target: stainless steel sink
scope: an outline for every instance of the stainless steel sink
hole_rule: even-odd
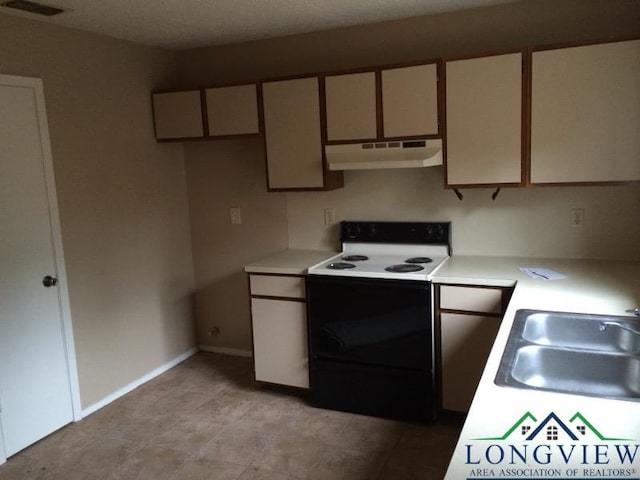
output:
[[[640,357],[628,355],[596,353],[592,351],[576,351],[538,346],[523,346],[517,352],[511,374],[512,378],[524,385],[547,390],[608,397],[640,398]]]
[[[638,320],[631,317],[622,317],[528,310],[518,310],[495,381],[497,385],[528,389],[542,390],[635,401],[640,401],[640,336],[634,331],[640,331]]]
[[[525,340],[535,344],[611,352],[619,352],[640,353],[640,336],[622,328],[610,327],[602,330],[602,321],[610,321],[614,317],[604,316],[566,313],[541,312],[525,314],[522,336]],[[621,324],[633,327],[633,320],[625,317],[615,317]]]

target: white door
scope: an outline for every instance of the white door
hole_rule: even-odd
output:
[[[0,75],[0,409],[0,425],[5,450],[0,442],[0,462],[73,420],[76,397],[77,377],[74,358],[67,353],[73,350],[66,288],[62,287],[64,271],[51,166],[51,156],[41,80]],[[59,279],[58,285],[44,287],[42,278],[48,275]]]

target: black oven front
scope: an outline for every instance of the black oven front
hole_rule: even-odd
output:
[[[390,418],[424,421],[434,420],[435,414],[431,304],[431,284],[426,281],[399,280],[313,275],[308,278],[308,306],[310,353],[310,369],[314,404],[321,407]]]

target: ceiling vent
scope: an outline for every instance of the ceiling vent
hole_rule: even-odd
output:
[[[0,4],[5,7],[45,16],[54,16],[65,12],[67,10],[57,7],[38,3],[27,0],[7,0],[5,1],[1,1]]]

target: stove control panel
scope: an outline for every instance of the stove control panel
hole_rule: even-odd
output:
[[[376,222],[342,221],[341,226],[341,242],[378,243],[446,245],[451,249],[451,222]]]

